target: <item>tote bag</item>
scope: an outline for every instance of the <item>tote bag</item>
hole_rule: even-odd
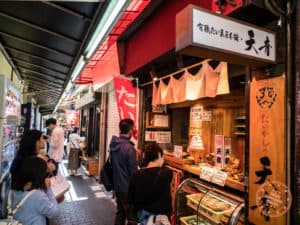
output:
[[[62,176],[59,172],[57,175],[50,178],[51,184],[51,188],[54,195],[56,199],[61,197],[65,194],[64,193],[68,191],[70,187],[70,185],[64,176]]]
[[[113,190],[113,169],[110,154],[107,160],[102,168],[100,172],[100,177],[103,184],[106,190],[109,191]]]

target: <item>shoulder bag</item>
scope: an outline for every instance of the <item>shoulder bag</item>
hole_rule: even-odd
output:
[[[12,209],[11,206],[11,198],[12,192],[10,189],[8,196],[7,208],[8,212],[8,218],[6,219],[1,219],[0,221],[0,225],[22,225],[21,223],[13,218],[13,216],[24,203],[35,190],[32,190],[26,194],[16,206],[15,209]]]

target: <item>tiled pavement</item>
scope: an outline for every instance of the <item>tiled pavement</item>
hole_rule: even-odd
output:
[[[65,200],[60,204],[61,210],[61,215],[56,219],[50,221],[50,225],[114,225],[115,209],[115,203],[112,198],[112,194],[106,191],[102,185],[98,184],[94,177],[90,177],[85,174],[83,170],[79,169],[81,176],[69,176],[66,168],[67,164],[65,161],[60,168],[61,173],[67,178],[71,185],[70,189],[65,195]]]

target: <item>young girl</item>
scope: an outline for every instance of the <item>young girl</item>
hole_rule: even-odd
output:
[[[17,220],[24,225],[46,225],[46,217],[50,219],[54,218],[59,216],[60,212],[58,204],[56,200],[50,187],[50,181],[47,177],[47,163],[41,157],[32,156],[24,159],[20,167],[20,171],[17,177],[14,190],[12,190],[11,202],[12,202],[11,206],[12,210],[16,208],[16,206],[30,191],[34,190],[30,196],[26,200],[13,216]]]

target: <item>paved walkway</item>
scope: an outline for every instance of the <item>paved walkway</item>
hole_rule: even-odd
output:
[[[79,176],[69,176],[66,167],[68,162],[63,162],[61,168],[61,172],[67,179],[71,185],[70,190],[65,194],[65,198],[64,202],[60,204],[61,210],[62,212],[59,218],[51,221],[50,225],[114,225],[115,209],[115,203],[110,192],[106,192],[103,186],[97,183],[94,177],[90,177],[84,174],[84,172],[81,168],[79,171],[81,175]]]

